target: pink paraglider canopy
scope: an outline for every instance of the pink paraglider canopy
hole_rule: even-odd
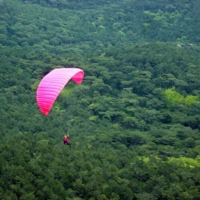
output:
[[[48,115],[55,101],[62,90],[69,81],[71,79],[78,84],[82,82],[84,75],[84,71],[78,68],[58,68],[53,70],[44,77],[39,84],[38,89],[37,87],[36,99],[40,110],[44,115]]]

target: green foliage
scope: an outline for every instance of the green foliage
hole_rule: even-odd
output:
[[[199,94],[200,83],[199,52],[199,2],[194,0],[190,2],[186,0],[173,2],[168,0],[153,1],[101,0],[75,0],[35,0],[23,1],[5,0],[0,2],[0,140],[0,199],[134,199],[200,199],[199,190],[200,181],[199,168],[200,135]],[[38,109],[35,99],[36,89],[43,76],[55,67],[79,67],[84,69],[85,75],[82,85],[77,85],[70,81],[57,99],[49,115],[44,117]],[[69,133],[72,144],[72,149],[62,143],[62,136]]]
[[[199,100],[198,96],[188,95],[187,95],[184,100],[184,103],[187,105],[192,104],[197,102],[197,100]]]
[[[174,41],[195,43],[199,43],[198,33],[199,33],[197,17],[199,4],[194,0],[189,4],[185,2],[181,4],[179,2],[161,1],[157,2],[144,0],[141,5],[139,0],[133,2],[124,0],[122,1],[106,1],[102,0],[97,3],[93,0],[89,0],[86,2],[79,1],[53,0],[50,1],[46,0],[30,0],[27,2],[23,0],[14,1],[10,0],[8,1],[1,1],[0,8],[2,14],[0,20],[1,25],[0,34],[0,43],[5,46],[19,46],[27,49],[31,49],[37,52],[42,52],[46,51],[57,54],[64,54],[69,53],[74,54],[78,54],[86,52],[92,52],[91,48],[102,52],[105,48],[122,44],[128,44],[147,41],[151,42],[160,41]],[[131,16],[134,9],[134,18]],[[110,8],[108,13],[106,8]]]
[[[184,101],[184,97],[182,95],[175,91],[175,88],[170,88],[172,89],[168,89],[164,92],[164,96],[165,95],[167,99],[169,104],[183,103]]]
[[[164,92],[164,96],[166,97],[168,103],[170,104],[174,104],[181,103],[186,105],[190,105],[191,104],[196,103],[199,98],[198,96],[188,95],[185,97],[179,93],[177,92],[176,91],[174,86],[173,88],[165,90]]]

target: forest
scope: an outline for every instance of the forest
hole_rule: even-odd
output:
[[[108,0],[83,0],[0,0],[0,161],[0,200],[200,200],[200,194],[200,23],[199,19],[200,11],[200,2],[196,0]],[[38,108],[36,100],[36,91],[40,80],[54,68],[81,68],[85,74],[82,84],[78,85],[71,80],[60,94],[53,106],[48,116],[44,116]],[[63,138],[68,133],[73,148],[63,144]]]

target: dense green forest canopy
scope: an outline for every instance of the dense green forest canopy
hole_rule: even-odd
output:
[[[0,2],[0,7],[1,13],[0,20],[1,24],[0,29],[0,41],[2,45],[19,46],[27,49],[31,49],[38,52],[45,51],[58,54],[63,53],[78,53],[78,54],[95,50],[101,50],[110,47],[123,44],[163,41],[177,41],[194,43],[199,44],[200,26],[198,18],[200,7],[199,2],[195,0],[189,1],[161,1],[157,2],[153,1],[125,0],[121,1],[95,1],[67,1],[63,0],[39,1],[18,1],[8,0]]]
[[[25,1],[4,0],[0,2],[0,137],[0,199],[7,200],[65,199],[70,200],[92,199],[99,200],[114,199],[118,200],[137,199],[178,199],[183,200],[200,199],[200,98],[200,81],[199,12],[200,3],[194,0],[188,1],[158,1],[121,0],[100,1],[88,0],[83,1],[61,0],[29,0]],[[81,85],[70,82],[57,99],[48,117],[43,116],[37,107],[35,95],[38,84],[42,77],[54,68],[61,67],[81,67],[85,73],[85,77]],[[62,138],[68,132],[72,145],[71,149],[63,145]]]

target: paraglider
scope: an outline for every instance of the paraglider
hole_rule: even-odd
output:
[[[71,149],[71,143],[69,140],[69,135],[65,135],[63,139],[64,144],[69,145]]]
[[[37,89],[36,96],[37,103],[40,110],[44,115],[48,115],[55,101],[62,90],[69,81],[71,78],[75,83],[79,84],[82,82],[84,75],[84,71],[78,68],[58,68],[53,70],[44,77],[43,78],[40,82]]]

